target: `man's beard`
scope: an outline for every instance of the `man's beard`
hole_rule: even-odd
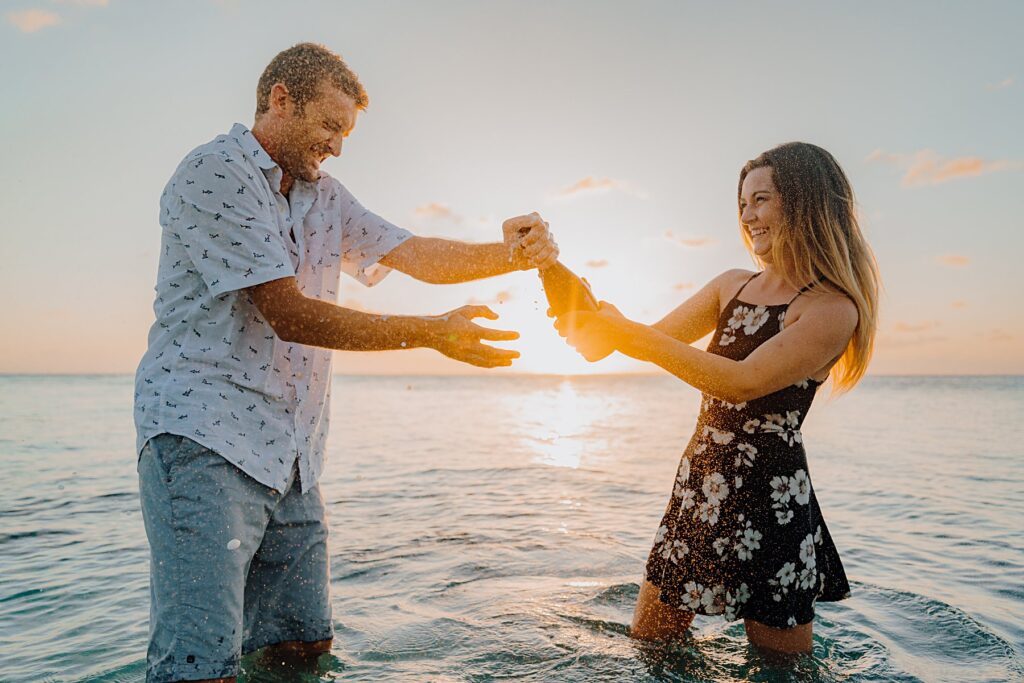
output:
[[[319,172],[317,168],[311,168],[310,165],[311,156],[306,156],[299,149],[281,154],[279,164],[283,172],[295,179],[311,182],[315,182],[319,177]]]

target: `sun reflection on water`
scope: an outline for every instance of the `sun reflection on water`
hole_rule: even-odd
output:
[[[533,462],[557,467],[580,468],[586,454],[595,450],[604,451],[603,439],[594,438],[593,429],[608,413],[608,404],[596,396],[580,395],[570,379],[565,379],[553,390],[539,391],[531,394],[519,413],[530,428],[523,430],[523,437],[528,449],[534,453]]]

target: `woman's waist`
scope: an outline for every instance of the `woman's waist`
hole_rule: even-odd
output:
[[[799,410],[784,410],[779,412],[756,413],[752,412],[724,413],[713,411],[702,411],[699,416],[692,442],[704,444],[708,447],[734,449],[740,444],[745,443],[767,448],[793,448],[803,443],[802,424],[802,415]]]

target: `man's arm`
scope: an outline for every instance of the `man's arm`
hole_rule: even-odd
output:
[[[496,314],[482,306],[465,306],[442,316],[392,316],[359,312],[305,296],[300,292],[295,277],[287,277],[250,287],[245,290],[280,339],[284,341],[338,350],[369,351],[421,348],[432,348],[456,360],[483,367],[508,366],[520,353],[483,344],[480,340],[503,341],[518,339],[518,333],[481,327],[471,322],[474,317],[498,318]]]
[[[437,238],[413,237],[393,249],[380,260],[381,264],[407,274],[421,281],[436,284],[452,284],[495,276],[519,270],[526,270],[537,267],[543,268],[553,264],[558,258],[558,249],[548,231],[547,224],[536,214],[509,219],[503,223],[504,242],[499,243],[475,244]]]

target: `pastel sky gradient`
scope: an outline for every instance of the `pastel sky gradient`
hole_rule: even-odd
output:
[[[323,165],[374,211],[419,234],[483,242],[499,240],[501,219],[537,209],[549,220],[567,264],[590,279],[597,294],[639,320],[654,322],[724,268],[751,267],[736,224],[735,184],[742,163],[775,144],[798,139],[825,146],[842,162],[858,195],[866,233],[878,256],[885,287],[874,374],[1024,373],[1024,309],[1020,284],[1024,186],[1024,2],[697,3],[679,2],[460,1],[298,2],[91,0],[6,0],[1,4],[0,201],[5,263],[0,272],[0,372],[133,372],[146,346],[159,244],[158,197],[167,178],[188,150],[241,122],[251,126],[256,80],[274,53],[299,41],[321,42],[341,53],[359,74],[372,100],[340,157]],[[519,372],[642,371],[651,369],[618,356],[598,366],[585,365],[549,328],[536,275],[521,273],[459,286],[429,286],[397,273],[372,290],[347,280],[341,296],[344,305],[390,313],[439,313],[471,301],[493,304],[503,326],[521,330]],[[466,371],[431,351],[336,355],[338,372],[441,373]]]

